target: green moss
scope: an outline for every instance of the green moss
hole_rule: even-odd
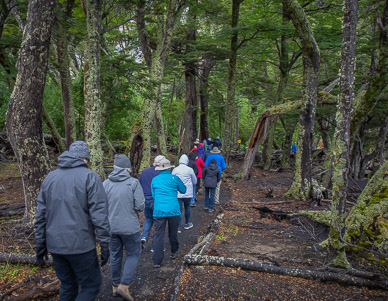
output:
[[[332,212],[330,211],[324,210],[316,211],[302,210],[304,211],[299,211],[298,214],[304,215],[317,222],[323,224],[327,226],[330,226],[331,221],[332,217]]]

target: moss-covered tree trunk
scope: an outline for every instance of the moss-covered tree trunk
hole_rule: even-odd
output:
[[[212,58],[210,54],[204,54],[199,71],[200,73],[199,83],[200,111],[200,117],[199,115],[200,123],[200,138],[201,140],[209,138],[208,115],[208,80],[210,72],[213,67],[216,63]]]
[[[36,201],[42,181],[50,170],[50,166],[48,156],[43,137],[42,126],[42,107],[43,95],[47,71],[50,41],[52,27],[54,16],[55,1],[35,0],[29,1],[27,20],[19,53],[18,72],[13,91],[11,95],[7,115],[7,133],[14,152],[18,161],[23,184],[26,208],[25,209],[24,220],[29,223],[33,222],[36,210]]]
[[[340,238],[344,233],[345,208],[347,196],[348,177],[349,169],[350,133],[350,112],[353,104],[354,88],[355,53],[356,47],[356,33],[358,6],[358,0],[344,0],[343,32],[341,59],[340,82],[340,92],[336,120],[337,127],[334,137],[334,152],[333,163],[332,186],[332,218],[330,228],[329,241],[329,250],[335,265],[346,267],[350,266],[347,260],[345,252],[345,245],[341,242]]]
[[[69,38],[69,24],[68,19],[71,18],[73,6],[74,6],[74,0],[70,0],[62,4],[61,10],[62,14],[58,16],[56,40],[57,40],[57,51],[58,69],[60,78],[64,116],[66,146],[67,150],[71,143],[76,140],[76,126],[75,111],[72,93],[72,84],[70,72],[70,58],[68,50]]]
[[[297,0],[283,0],[282,2],[297,31],[302,47],[303,73],[303,80],[302,89],[303,103],[300,118],[297,144],[298,144],[296,155],[294,178],[288,194],[296,198],[306,199],[310,196],[311,184],[311,154],[314,124],[317,100],[317,93],[320,64],[320,54],[318,44],[316,43],[312,29],[304,11]]]
[[[100,87],[100,68],[99,63],[100,41],[101,5],[101,0],[86,0],[87,24],[87,61],[85,65],[84,72],[85,76],[84,85],[85,115],[85,138],[90,150],[90,168],[98,174],[103,180],[105,176],[103,165],[103,153],[101,145],[101,130],[102,107]]]
[[[150,79],[152,88],[148,92],[145,98],[140,116],[133,127],[137,134],[131,136],[136,137],[142,141],[142,150],[140,154],[138,150],[132,148],[130,156],[141,160],[139,171],[140,172],[145,168],[149,167],[151,159],[151,138],[152,128],[155,120],[159,125],[156,132],[159,148],[162,155],[167,153],[166,139],[164,131],[161,107],[160,97],[161,85],[164,73],[164,69],[171,43],[172,37],[183,10],[185,1],[181,0],[169,0],[169,2],[166,15],[161,15],[158,17],[157,36],[157,47],[153,54],[149,42],[149,38],[146,31],[145,10],[145,0],[138,1],[136,22],[143,54],[147,65],[150,69]],[[136,155],[131,153],[136,151]]]
[[[233,126],[235,122],[236,111],[237,109],[235,102],[235,76],[237,60],[238,42],[238,32],[237,28],[239,19],[239,15],[240,5],[242,2],[242,0],[232,0],[232,19],[231,21],[232,35],[230,43],[230,51],[228,71],[228,76],[227,97],[225,105],[225,115],[224,130],[223,145],[224,157],[227,164],[229,163],[229,158],[231,150],[233,139]]]
[[[184,125],[185,131],[184,140],[182,146],[182,152],[188,154],[193,147],[195,140],[197,136],[197,99],[196,76],[197,72],[196,67],[196,60],[193,60],[192,45],[196,39],[196,17],[193,12],[193,7],[190,7],[188,19],[188,29],[186,35],[186,49],[185,53],[187,57],[185,64],[185,85],[186,89],[185,98]]]

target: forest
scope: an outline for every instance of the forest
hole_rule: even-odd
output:
[[[297,214],[327,228],[327,236],[319,243],[327,255],[327,260],[335,269],[354,270],[354,256],[364,263],[357,267],[379,276],[377,288],[387,287],[388,230],[388,0],[205,0],[1,0],[0,9],[0,148],[1,179],[6,180],[6,168],[17,161],[15,172],[22,181],[18,186],[23,204],[22,212],[17,224],[32,228],[35,216],[36,201],[42,181],[55,166],[55,158],[77,140],[85,140],[90,149],[90,168],[105,180],[107,166],[115,153],[126,153],[133,164],[133,176],[138,177],[157,154],[164,154],[177,164],[180,155],[189,153],[195,140],[221,137],[222,153],[228,166],[225,180],[236,194],[236,185],[245,185],[256,178],[257,173],[277,174],[280,179],[283,170],[289,171],[290,185],[277,198],[292,200],[305,206]],[[5,183],[0,182],[0,208],[6,207]],[[297,146],[296,153],[290,152],[294,141]],[[273,189],[266,186],[265,193],[270,196]]]

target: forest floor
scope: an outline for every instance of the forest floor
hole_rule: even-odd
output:
[[[253,261],[274,266],[327,271],[328,266],[326,249],[318,245],[329,235],[327,228],[299,215],[288,215],[306,209],[322,210],[328,208],[329,203],[324,201],[322,207],[317,207],[315,203],[297,201],[283,196],[292,182],[292,169],[285,169],[278,171],[264,171],[255,166],[250,181],[235,181],[232,176],[242,164],[242,161],[234,161],[231,167],[224,172],[220,202],[213,215],[204,210],[204,194],[198,196],[198,205],[191,210],[194,229],[183,230],[179,237],[180,248],[178,258],[174,260],[169,259],[169,244],[166,238],[166,255],[161,269],[153,269],[149,242],[143,252],[134,278],[130,287],[135,300],[170,300],[173,295],[179,300],[388,300],[388,291],[354,286],[344,286],[334,282],[325,282],[222,266],[196,265],[183,265],[184,255],[209,233],[214,231],[215,237],[206,250],[204,255],[228,257]],[[31,265],[0,263],[0,300],[31,300],[21,296],[33,292],[45,295],[33,300],[58,300],[58,284],[52,267],[41,268]],[[0,252],[34,254],[34,245],[33,230],[17,221],[23,216],[17,214],[11,218],[1,216],[0,235]],[[0,163],[0,209],[12,205],[22,205],[24,200],[20,176],[16,163]],[[104,283],[98,300],[121,300],[111,296],[111,284],[108,265],[103,268]],[[364,269],[368,266],[364,261],[351,259],[353,268]],[[222,221],[218,224],[213,223],[216,217]]]

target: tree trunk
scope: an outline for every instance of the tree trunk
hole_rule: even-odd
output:
[[[337,127],[334,137],[334,150],[332,184],[333,185],[332,194],[332,217],[329,238],[329,251],[335,265],[342,266],[348,268],[350,265],[346,257],[345,246],[338,238],[344,234],[345,207],[347,196],[349,165],[350,137],[350,113],[352,108],[354,91],[354,77],[355,59],[356,33],[358,6],[358,0],[345,0],[344,5],[343,34],[341,57],[340,86],[340,97],[337,111],[336,120]]]
[[[374,288],[385,289],[387,285],[386,281],[375,281],[363,278],[356,277],[342,273],[325,272],[293,267],[286,267],[271,265],[244,259],[238,259],[204,255],[185,255],[184,258],[185,263],[189,265],[202,265],[223,266],[251,270],[268,273],[314,280],[331,281],[345,285],[365,286],[367,287]]]
[[[51,32],[54,16],[54,11],[55,1],[49,1],[37,0],[29,2],[27,20],[19,55],[18,72],[13,92],[11,96],[7,114],[7,133],[14,152],[18,161],[23,184],[26,208],[24,216],[24,220],[29,223],[32,223],[36,212],[36,199],[38,195],[41,183],[50,170],[50,166],[47,152],[43,138],[42,125],[42,105],[43,95],[47,71]]]
[[[378,154],[377,156],[378,166],[382,166],[383,165],[385,161],[384,154],[384,150],[386,145],[386,141],[388,132],[388,117],[387,115],[384,119],[384,121],[380,129],[379,136],[380,137],[379,144]]]
[[[296,153],[295,170],[293,182],[291,187],[287,194],[296,198],[307,199],[310,195],[312,177],[311,168],[311,152],[317,100],[317,92],[320,64],[320,56],[318,44],[316,43],[312,29],[303,9],[300,5],[297,0],[283,0],[282,2],[286,10],[296,29],[302,45],[303,75],[302,94],[303,98],[303,102],[299,125],[298,138],[297,142],[299,146]]]
[[[224,132],[223,143],[224,157],[227,165],[229,162],[229,158],[231,150],[233,138],[233,126],[235,122],[236,111],[237,109],[235,102],[235,76],[237,60],[237,51],[239,47],[238,42],[238,32],[237,28],[239,19],[239,11],[242,0],[232,0],[232,18],[231,22],[232,34],[230,45],[230,51],[228,72],[228,76],[227,97],[225,105],[225,113]]]
[[[105,174],[103,166],[103,154],[101,144],[101,130],[102,106],[100,84],[100,71],[99,60],[100,44],[101,0],[86,0],[87,19],[87,62],[84,69],[85,75],[84,88],[85,110],[85,139],[90,151],[90,168],[98,174],[101,179],[105,179]]]
[[[196,73],[196,61],[191,58],[185,61],[185,83],[186,87],[185,100],[184,123],[185,133],[182,151],[187,154],[193,148],[195,140],[197,136],[197,106]],[[189,24],[189,28],[186,35],[186,50],[185,52],[186,56],[191,57],[193,56],[191,44],[196,40],[196,16],[192,12],[192,7],[189,12],[188,20]]]
[[[140,117],[141,123],[138,119],[133,127],[137,126],[136,134],[141,141],[143,146],[141,154],[137,150],[132,148],[130,152],[137,152],[137,154],[131,155],[141,161],[139,169],[139,173],[145,168],[149,167],[151,159],[151,135],[153,123],[156,119],[159,125],[157,129],[157,137],[160,150],[164,155],[167,152],[166,141],[162,119],[161,104],[158,100],[160,96],[160,90],[164,72],[165,65],[171,44],[172,37],[183,10],[185,1],[175,0],[169,0],[168,8],[166,16],[159,16],[158,21],[158,30],[157,49],[153,55],[149,44],[149,40],[146,31],[144,6],[145,8],[145,1],[139,1],[136,21],[143,54],[146,62],[150,70],[150,79],[152,83],[152,87],[144,101]]]
[[[72,84],[70,72],[70,57],[68,52],[69,36],[69,24],[67,19],[71,18],[74,4],[74,0],[72,0],[61,3],[63,12],[63,19],[57,22],[57,27],[58,33],[56,37],[57,45],[57,51],[58,69],[60,78],[64,116],[66,146],[67,150],[71,144],[76,140],[76,124],[74,104],[72,94]]]
[[[208,117],[208,80],[210,72],[213,67],[216,63],[212,58],[210,54],[204,54],[203,57],[199,72],[200,72],[199,81],[200,106],[200,139],[203,140],[209,138]]]
[[[42,106],[42,115],[43,119],[50,131],[58,151],[61,153],[65,151],[67,149],[66,148],[58,131],[52,119],[49,115],[44,106]]]

